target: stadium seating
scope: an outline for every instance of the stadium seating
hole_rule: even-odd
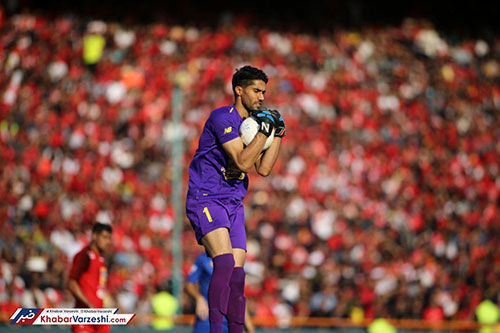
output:
[[[147,312],[152,287],[171,277],[172,259],[169,240],[175,218],[171,199],[171,95],[175,84],[184,88],[183,129],[185,136],[185,164],[192,158],[203,123],[211,109],[232,102],[230,80],[235,68],[249,63],[261,68],[270,76],[266,104],[281,111],[288,127],[279,159],[269,179],[250,174],[250,191],[245,201],[248,227],[247,296],[251,313],[263,317],[311,316],[348,317],[355,313],[364,317],[473,320],[477,305],[487,297],[498,304],[500,292],[500,218],[498,212],[500,185],[500,96],[499,39],[475,39],[445,35],[426,21],[409,19],[397,26],[330,31],[317,35],[260,29],[236,20],[231,28],[200,28],[162,24],[131,26],[114,22],[91,22],[63,16],[52,19],[36,14],[24,13],[0,18],[0,156],[2,163],[0,170],[0,303],[5,312],[19,304],[25,307],[72,306],[72,298],[64,288],[72,256],[86,243],[92,221],[109,222],[114,226],[114,254],[111,260],[107,305],[137,312]],[[182,237],[185,275],[200,249],[186,220]],[[96,45],[83,44],[87,36],[98,36]],[[103,53],[85,47],[98,47],[104,39]],[[84,53],[93,60],[84,63]]]

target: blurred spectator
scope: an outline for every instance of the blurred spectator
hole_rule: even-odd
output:
[[[479,332],[482,333],[495,332],[495,324],[497,324],[500,316],[498,306],[488,299],[484,299],[478,306],[475,311],[476,317],[478,321],[482,326]]]
[[[396,331],[395,327],[391,324],[385,319],[381,318],[377,319],[376,319],[369,325],[368,330],[369,333],[395,333]]]
[[[174,323],[172,317],[174,315],[177,313],[179,306],[177,299],[170,293],[170,287],[164,287],[158,289],[157,293],[153,295],[151,300],[153,313],[155,316],[152,321],[152,328],[156,330],[170,330],[174,328]]]
[[[332,313],[336,306],[338,301],[337,297],[335,294],[335,286],[331,285],[327,285],[327,286],[321,289],[316,293],[315,293],[311,299],[311,303],[310,307],[312,316],[324,317],[328,317]]]
[[[94,73],[96,64],[100,61],[106,41],[103,35],[106,31],[106,24],[101,21],[93,21],[89,23],[87,28],[88,34],[83,37],[83,59],[84,63],[90,67]]]
[[[149,326],[151,322],[148,316],[153,313],[153,309],[152,305],[151,300],[154,295],[154,291],[155,291],[153,286],[147,286],[144,292],[140,296],[136,306],[132,312],[137,315],[132,323],[140,327],[145,327]]]
[[[2,323],[10,321],[11,316],[21,305],[17,299],[16,300],[15,292],[12,286],[10,285],[9,285],[6,291],[5,295],[6,297],[0,301],[0,320]]]

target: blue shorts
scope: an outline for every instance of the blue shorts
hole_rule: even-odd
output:
[[[199,200],[192,198],[187,198],[186,203],[186,214],[195,233],[197,241],[201,244],[201,238],[208,233],[216,229],[223,227],[228,229],[231,242],[233,248],[240,248],[246,250],[246,236],[244,214],[244,207],[241,201],[233,199],[203,199]]]

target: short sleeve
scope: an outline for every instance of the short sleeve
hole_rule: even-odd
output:
[[[87,251],[80,251],[79,253],[75,255],[72,266],[70,272],[70,279],[78,280],[80,278],[81,274],[88,270],[88,268],[90,263],[90,259]]]
[[[202,268],[200,264],[200,258],[198,257],[195,262],[192,266],[190,270],[190,272],[187,278],[187,281],[195,284],[199,282],[201,276],[202,270]]]
[[[239,122],[235,118],[232,112],[237,112],[234,107],[228,110],[218,110],[211,115],[210,119],[212,132],[217,141],[221,144],[223,144],[236,138],[239,137]]]

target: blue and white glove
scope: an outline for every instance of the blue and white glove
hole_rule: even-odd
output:
[[[273,116],[273,117],[275,120],[276,125],[275,129],[275,133],[274,135],[275,137],[279,137],[281,138],[285,136],[286,128],[284,121],[279,111],[275,110],[269,110]]]
[[[275,118],[273,117],[272,113],[268,110],[264,110],[260,111],[257,111],[252,114],[252,117],[254,117],[259,125],[259,132],[264,134],[267,138],[271,135],[272,131],[276,126]]]

